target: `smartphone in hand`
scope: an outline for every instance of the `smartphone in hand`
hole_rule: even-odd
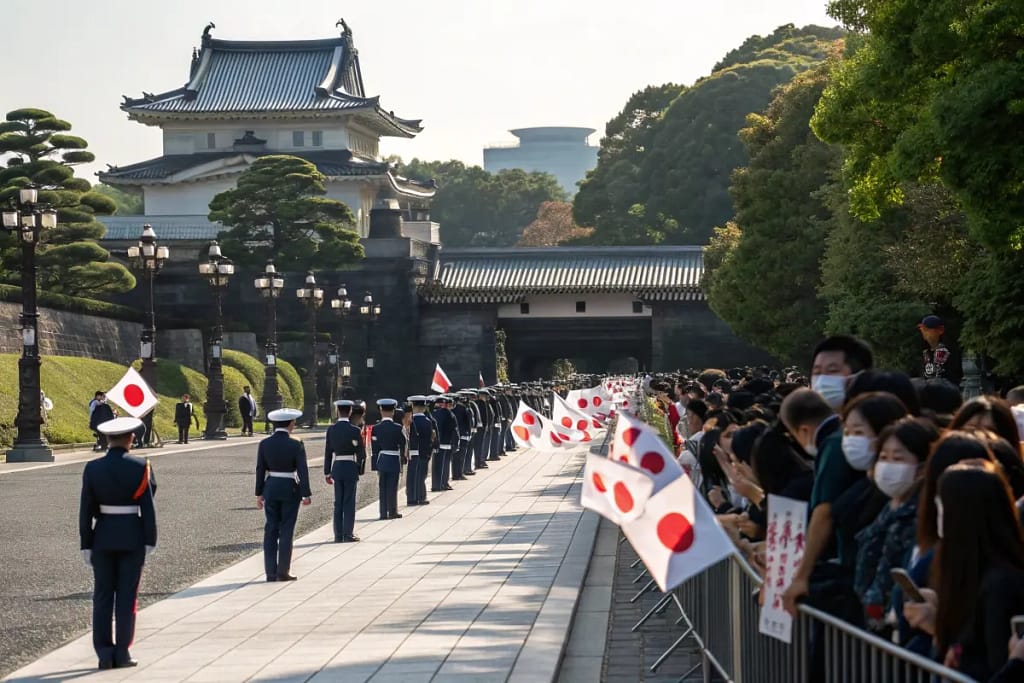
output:
[[[908,600],[919,603],[925,601],[918,587],[904,569],[897,568],[890,570],[891,578],[900,586]]]
[[[1014,635],[1020,640],[1024,640],[1024,615],[1018,615],[1011,618],[1011,628]]]

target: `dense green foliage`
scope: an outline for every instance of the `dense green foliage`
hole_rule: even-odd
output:
[[[283,397],[285,407],[290,407],[300,409],[302,408],[304,399],[304,391],[301,378],[297,370],[293,364],[278,357],[277,361],[278,373],[279,390]]]
[[[964,209],[974,238],[997,251],[1021,247],[1024,240],[1024,62],[1021,38],[1024,33],[1024,4],[1016,0],[832,0],[831,14],[864,34],[851,44],[856,49],[843,61],[821,101],[813,127],[823,139],[844,144],[846,151],[845,171],[850,181],[853,211],[861,218],[874,219],[887,207],[904,202],[904,183],[942,181]]]
[[[93,191],[88,181],[74,176],[73,166],[94,161],[94,155],[86,150],[88,144],[84,139],[68,134],[72,125],[47,111],[36,109],[18,109],[7,113],[6,120],[0,123],[0,156],[6,156],[5,168],[0,169],[0,203],[6,205],[22,188],[32,183],[39,188],[39,200],[57,210],[58,227],[42,231],[37,251],[38,281],[41,288],[54,293],[80,295],[125,292],[135,287],[135,279],[123,265],[109,260],[109,253],[95,242],[103,236],[105,229],[95,216],[114,213],[116,204],[107,196]],[[0,278],[9,282],[17,280],[20,267],[21,250],[14,236],[0,231]]]
[[[481,246],[513,246],[523,231],[534,219],[541,204],[550,201],[565,201],[566,197],[554,176],[546,173],[528,172],[516,169],[491,173],[478,166],[467,166],[459,161],[423,161],[415,159],[406,164],[399,162],[399,172],[406,177],[437,181],[438,190],[431,206],[431,219],[440,222],[442,243],[450,247]]]
[[[93,299],[63,295],[43,291],[38,293],[37,302],[39,306],[59,310],[135,322],[143,322],[143,312],[137,309]],[[4,301],[20,303],[22,301],[21,288],[17,286],[0,284],[0,301]]]
[[[324,177],[312,163],[294,156],[272,155],[258,158],[239,178],[236,187],[216,195],[210,203],[209,219],[223,224],[227,229],[219,234],[224,253],[241,265],[252,268],[262,268],[267,258],[274,258],[279,271],[332,269],[361,260],[363,253],[352,213],[344,202],[325,197]]]
[[[713,235],[713,257],[706,260],[704,285],[712,308],[742,337],[788,362],[805,360],[824,329],[825,306],[818,296],[818,267],[824,253],[827,221],[833,214],[818,192],[841,163],[841,150],[821,142],[810,129],[808,123],[827,80],[827,67],[823,66],[800,75],[779,90],[764,114],[750,114],[747,127],[739,133],[750,157],[749,165],[734,172],[732,190],[736,207],[735,222]]]
[[[705,244],[716,225],[722,225],[734,215],[728,188],[733,170],[748,163],[747,152],[737,136],[749,113],[761,111],[769,104],[773,89],[824,60],[835,48],[835,42],[842,34],[840,30],[811,26],[799,29],[787,24],[768,37],[754,36],[731,53],[711,75],[684,89],[671,84],[635,93],[622,113],[609,122],[596,169],[589,174],[575,200],[575,219],[579,225],[594,225],[595,231],[588,241],[594,244]]]
[[[115,213],[119,215],[142,215],[144,211],[144,203],[143,196],[140,194],[129,192],[113,186],[102,183],[99,183],[92,188],[94,192],[109,198],[115,203]]]

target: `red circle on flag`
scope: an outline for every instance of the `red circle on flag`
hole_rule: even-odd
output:
[[[622,456],[618,459],[622,462],[627,463],[629,462],[629,458],[628,455],[626,456]]]
[[[136,384],[128,384],[123,391],[124,398],[130,407],[137,407],[142,405],[145,399],[145,394],[141,387]]]
[[[599,397],[595,397],[594,396],[593,401],[594,406],[600,406],[602,403],[602,399]]]
[[[578,399],[577,403],[580,408],[586,408],[588,404],[587,400],[583,398],[579,398],[581,399]]]
[[[638,428],[632,427],[626,430],[623,434],[623,440],[627,446],[633,446],[633,445],[641,435],[641,431]]]
[[[602,425],[601,424],[598,420],[595,419],[591,421],[595,429],[600,429]]]
[[[522,441],[527,442],[529,441],[531,435],[528,429],[519,425],[513,427],[515,433]]]
[[[628,488],[621,482],[616,482],[613,488],[615,502],[620,511],[627,513],[633,509],[634,505],[634,500]]]
[[[536,417],[534,413],[530,412],[524,412],[522,418],[523,422],[528,425],[534,425],[536,422]]]
[[[581,419],[577,421],[577,429],[582,431],[587,429],[588,425],[586,420]]]
[[[676,553],[685,551],[691,547],[694,541],[694,530],[692,524],[684,515],[677,513],[668,513],[657,524],[657,534],[660,542],[669,550]]]
[[[592,475],[592,481],[595,487],[599,492],[604,493],[608,490],[603,481],[603,480],[599,474],[595,472]]]
[[[550,434],[550,439],[553,445],[557,446],[561,446],[561,441],[559,436],[556,433],[552,432]]]
[[[642,468],[651,472],[654,474],[658,474],[664,470],[665,464],[663,456],[659,453],[653,451],[644,454],[641,459],[640,463]]]
[[[561,424],[567,428],[571,428],[572,426],[572,420],[568,416],[561,418]]]

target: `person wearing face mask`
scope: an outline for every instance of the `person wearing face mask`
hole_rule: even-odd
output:
[[[845,400],[847,382],[850,376],[871,368],[873,364],[873,353],[869,345],[855,337],[839,335],[825,339],[817,345],[812,358],[811,388],[822,396],[834,410],[838,410]]]
[[[884,631],[883,619],[892,604],[892,592],[894,584],[889,570],[904,567],[914,547],[919,491],[926,461],[932,446],[940,436],[936,427],[929,421],[918,418],[906,417],[882,429],[878,436],[879,454],[870,474],[876,488],[888,498],[888,502],[872,522],[856,534],[857,550],[854,588],[864,606],[867,622],[872,631]]]

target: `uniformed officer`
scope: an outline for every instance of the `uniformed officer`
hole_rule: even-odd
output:
[[[407,504],[411,506],[429,504],[426,498],[425,479],[427,475],[427,469],[434,443],[434,429],[432,419],[426,414],[427,406],[427,397],[420,395],[408,397],[413,413],[409,429],[409,467],[406,486]]]
[[[402,465],[406,459],[404,452],[407,442],[401,425],[393,420],[398,402],[394,399],[385,398],[376,401],[382,418],[373,428],[371,439],[372,454],[371,467],[378,472],[380,520],[400,518],[404,516],[397,512],[397,495]]]
[[[300,504],[308,505],[312,502],[306,455],[303,443],[290,435],[303,411],[287,408],[269,412],[267,417],[274,427],[274,433],[262,440],[258,446],[255,489],[257,508],[265,510],[266,518],[263,547],[267,581],[291,581],[297,578],[290,573],[294,531]]]
[[[463,480],[473,473],[472,468],[473,463],[472,442],[475,422],[471,402],[472,392],[465,390],[456,393],[458,403],[453,410],[459,431],[459,446],[458,453],[453,461],[453,479]],[[455,472],[456,464],[458,465],[458,472]]]
[[[490,397],[490,402],[494,416],[493,423],[490,435],[490,442],[488,460],[493,461],[498,461],[503,453],[501,438],[503,415],[504,410],[500,398],[500,388],[494,388]]]
[[[359,476],[365,472],[365,455],[362,433],[359,427],[351,423],[350,418],[353,405],[353,401],[344,399],[333,402],[337,409],[338,421],[327,430],[325,441],[324,473],[327,484],[333,485],[335,497],[333,521],[334,543],[357,542],[361,540],[354,535],[356,500]]]
[[[507,407],[508,421],[504,424],[503,431],[504,444],[506,452],[517,450],[517,446],[511,434],[511,423],[514,419],[518,411],[519,397],[521,393],[518,386],[513,385],[509,390],[505,398]]]
[[[148,461],[129,455],[135,432],[143,423],[134,417],[122,417],[100,423],[95,428],[108,439],[109,449],[105,455],[88,463],[83,473],[79,519],[81,549],[84,560],[93,570],[95,585],[93,596],[93,645],[98,657],[98,669],[133,667],[137,664],[128,651],[134,636],[138,588],[146,556],[156,547],[157,529],[154,502],[156,483]],[[112,635],[112,621],[116,621],[116,633]]]
[[[476,469],[484,469],[488,468],[489,455],[494,418],[489,399],[489,390],[484,388],[478,390],[478,398],[476,402],[481,418],[481,424],[478,430],[478,442],[475,450],[476,464]]]
[[[449,398],[446,394],[438,397],[435,409],[432,414],[437,427],[438,435],[438,452],[432,465],[431,492],[439,492],[452,489],[448,482],[452,458],[453,443],[458,441],[458,432],[455,418],[448,406]]]

